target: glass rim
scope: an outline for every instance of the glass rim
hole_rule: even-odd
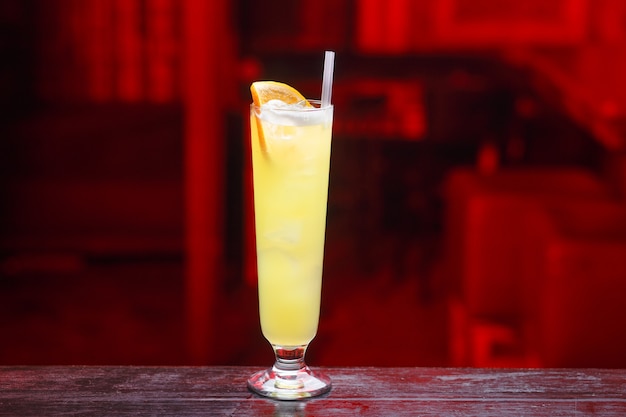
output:
[[[314,106],[312,107],[286,108],[272,108],[271,111],[276,112],[309,112],[326,111],[334,108],[332,102],[329,106],[322,108],[320,99],[305,99]],[[252,109],[256,109],[261,110],[263,106],[258,106],[251,102],[250,107]]]

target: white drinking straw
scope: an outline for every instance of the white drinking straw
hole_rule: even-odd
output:
[[[321,97],[321,107],[324,108],[330,106],[331,101],[332,89],[335,53],[332,51],[326,51],[325,55],[323,71],[322,92]]]

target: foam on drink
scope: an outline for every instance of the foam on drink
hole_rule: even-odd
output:
[[[262,121],[277,125],[290,126],[303,126],[323,124],[330,124],[333,117],[327,118],[323,112],[316,111],[316,107],[310,107],[306,105],[306,101],[302,101],[294,104],[288,104],[280,100],[271,100],[261,106],[258,116]],[[317,102],[312,100],[311,102],[317,105]]]

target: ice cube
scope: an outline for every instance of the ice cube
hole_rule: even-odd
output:
[[[272,99],[265,103],[262,107],[262,109],[288,109],[293,106],[286,103],[281,100],[277,99]]]
[[[289,221],[285,220],[282,227],[278,228],[267,233],[263,236],[268,240],[277,244],[284,244],[291,245],[299,243],[301,239],[302,231],[302,223],[295,221]]]
[[[275,248],[270,248],[259,251],[258,256],[258,274],[282,285],[288,283],[291,278],[299,276],[299,264],[297,260],[286,251]]]

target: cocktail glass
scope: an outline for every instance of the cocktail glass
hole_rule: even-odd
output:
[[[320,308],[328,187],[333,109],[332,105],[321,107],[319,102],[309,100],[313,107],[303,105],[259,107],[252,104],[250,110],[258,279],[259,309],[262,332],[274,350],[275,362],[272,368],[255,373],[248,381],[248,387],[258,394],[282,400],[293,400],[320,395],[330,390],[331,382],[327,376],[311,370],[305,363],[305,351],[317,332]]]

